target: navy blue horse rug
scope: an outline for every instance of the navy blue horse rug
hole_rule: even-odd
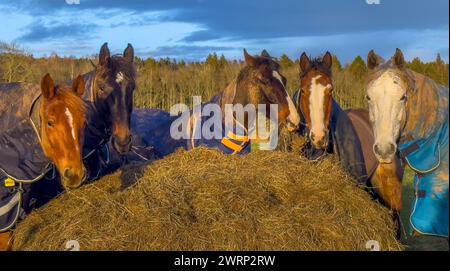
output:
[[[13,227],[18,218],[28,212],[36,202],[31,199],[35,190],[32,190],[30,185],[40,180],[44,180],[41,185],[45,186],[45,189],[41,188],[37,190],[45,190],[48,197],[53,197],[52,193],[58,193],[61,185],[45,181],[55,179],[55,171],[50,161],[46,158],[40,145],[40,140],[36,128],[39,122],[38,110],[32,110],[40,94],[38,87],[30,84],[17,83],[15,84],[0,85],[0,232],[7,230]],[[47,189],[52,186],[54,189]]]

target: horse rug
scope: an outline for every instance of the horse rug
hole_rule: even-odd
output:
[[[448,89],[442,88],[439,97],[442,101],[438,110],[439,120],[434,126],[434,131],[427,137],[405,142],[399,145],[400,154],[403,159],[415,173],[414,179],[415,197],[410,218],[411,229],[423,234],[448,237],[449,225],[449,128],[448,105]]]
[[[38,87],[30,84],[18,83],[0,85],[0,231],[7,230],[14,225],[17,220],[22,213],[30,208],[30,202],[25,200],[32,196],[31,184],[46,177],[53,177],[54,173],[53,167],[50,161],[46,158],[40,145],[40,140],[36,128],[36,124],[38,120],[37,110],[32,110],[33,106],[37,103],[40,92]]]
[[[200,127],[212,116],[204,117],[206,116],[197,117],[189,111],[177,116],[172,116],[166,111],[155,109],[137,109],[133,111],[131,119],[131,126],[133,142],[132,156],[145,160],[150,160],[162,158],[174,152],[180,148],[187,150],[199,147],[204,147],[217,149],[225,154],[245,154],[250,152],[250,139],[245,135],[238,135],[232,131],[226,131],[224,123],[221,127],[217,127],[222,136],[215,138],[205,138],[200,131],[195,131],[194,127]],[[187,130],[185,136],[180,138],[174,138],[171,134],[171,127],[181,123],[192,128]],[[199,137],[193,137],[196,133]]]

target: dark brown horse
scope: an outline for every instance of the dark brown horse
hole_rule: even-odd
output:
[[[290,96],[288,95],[286,87],[287,79],[280,73],[280,66],[264,49],[260,56],[253,56],[249,54],[244,49],[244,57],[246,65],[239,73],[236,79],[231,82],[224,91],[212,99],[213,102],[218,102],[221,106],[223,112],[226,104],[235,105],[254,105],[257,109],[258,105],[266,105],[266,118],[270,118],[270,105],[274,104],[278,105],[278,119],[281,124],[285,125],[291,131],[297,130],[300,121],[300,117]],[[249,129],[248,116],[244,124],[247,129]]]
[[[388,165],[380,164],[374,155],[372,148],[374,141],[374,137],[368,111],[364,109],[352,109],[343,111],[337,102],[332,98],[333,88],[331,66],[332,68],[332,56],[328,51],[322,58],[318,58],[311,61],[304,52],[300,59],[301,74],[300,79],[300,90],[296,94],[294,99],[302,116],[303,124],[300,130],[310,141],[305,147],[306,153],[311,157],[315,158],[327,152],[336,153],[341,161],[343,167],[363,185],[368,185],[374,188],[377,194],[387,206],[396,211],[400,211],[402,207],[401,189],[402,169],[398,160]]]
[[[130,120],[133,107],[133,93],[136,87],[136,71],[134,63],[134,50],[131,44],[129,44],[122,55],[115,55],[111,56],[107,43],[100,48],[99,58],[99,62],[94,71],[88,73],[83,76],[86,83],[86,91],[82,99],[93,103],[98,116],[99,121],[96,125],[98,129],[105,131],[105,138],[112,136],[112,144],[115,150],[121,155],[128,153],[131,149],[132,144],[130,128]]]
[[[0,86],[0,98],[15,97],[15,101],[9,101],[8,109],[14,110],[14,114],[2,106],[5,111],[0,112],[4,125],[0,130],[0,143],[9,147],[3,148],[0,157],[0,179],[5,182],[5,188],[19,189],[18,201],[13,198],[8,200],[9,193],[4,194],[0,193],[0,200],[7,200],[7,204],[1,206],[0,213],[3,217],[15,211],[6,207],[18,204],[17,215],[20,210],[21,201],[28,198],[29,186],[36,181],[45,178],[49,173],[49,164],[53,164],[61,177],[61,184],[67,189],[72,189],[80,186],[86,178],[86,169],[83,163],[83,154],[84,132],[87,121],[87,109],[84,102],[80,97],[84,92],[84,81],[80,75],[74,82],[72,88],[56,86],[49,73],[42,78],[40,93],[34,85],[21,83],[4,85]],[[7,226],[4,233],[0,233],[0,251],[10,249],[12,233]],[[25,141],[15,138],[16,133],[19,137],[23,137]],[[14,167],[13,161],[20,163]],[[9,118],[6,114],[10,114]]]

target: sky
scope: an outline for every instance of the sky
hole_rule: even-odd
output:
[[[133,45],[137,56],[144,58],[151,57],[167,57],[191,61],[204,60],[209,53],[223,54],[229,59],[243,59],[243,48],[254,54],[259,54],[264,48],[273,56],[279,56],[284,53],[296,60],[304,51],[311,56],[323,55],[327,50],[338,56],[346,64],[359,55],[365,58],[369,50],[373,49],[384,58],[390,58],[398,47],[402,49],[407,59],[418,57],[425,61],[434,60],[439,52],[445,61],[449,61],[449,0],[236,0],[26,0],[0,0],[0,41],[17,43],[36,56],[47,56],[53,53],[63,56],[91,56],[98,53],[100,46],[107,41],[112,53],[122,53],[128,42]]]

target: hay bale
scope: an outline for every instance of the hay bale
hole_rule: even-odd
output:
[[[395,231],[390,212],[372,200],[366,192],[355,186],[354,181],[343,172],[332,158],[314,163],[294,154],[281,152],[256,152],[244,157],[223,155],[217,151],[200,148],[189,152],[179,151],[165,159],[157,161],[146,167],[133,166],[99,181],[63,195],[45,207],[31,214],[15,231],[15,250],[62,250],[68,240],[77,240],[82,250],[364,250],[367,240],[378,240],[383,250],[401,250],[402,246],[395,240]]]

